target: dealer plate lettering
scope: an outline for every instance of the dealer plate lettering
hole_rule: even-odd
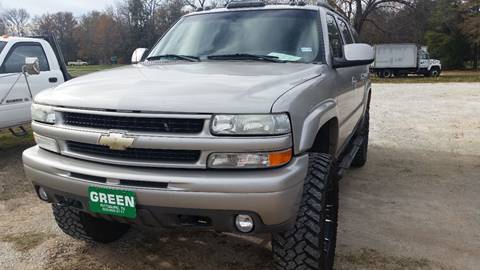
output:
[[[134,192],[122,190],[102,188],[92,186],[88,188],[89,204],[89,211],[96,213],[110,215],[124,217],[132,219],[136,219],[136,196]]]

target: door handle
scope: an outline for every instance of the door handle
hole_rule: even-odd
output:
[[[51,83],[55,83],[58,82],[58,78],[54,77],[50,77],[52,78],[49,78],[49,82]]]

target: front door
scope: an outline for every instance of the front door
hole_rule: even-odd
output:
[[[362,102],[364,90],[363,92],[362,90],[365,84],[360,74],[364,73],[365,67],[346,67],[344,68],[338,68],[334,70],[336,76],[337,92],[337,99],[339,127],[339,145],[342,149],[352,133],[362,114]],[[343,47],[345,43],[352,43],[351,41],[343,39],[341,29],[333,13],[327,13],[327,24],[330,47],[331,53],[334,58],[343,58]]]

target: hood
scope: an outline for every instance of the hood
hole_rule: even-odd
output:
[[[152,112],[201,113],[268,113],[276,99],[284,93],[299,84],[320,75],[322,65],[285,63],[241,62],[232,61],[216,62],[208,62],[188,63],[138,64],[95,73],[71,80],[55,88],[43,91],[35,97],[35,101],[39,103],[59,106],[105,110],[118,110]]]

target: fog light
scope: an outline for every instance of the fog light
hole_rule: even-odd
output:
[[[49,201],[49,199],[48,195],[43,187],[39,187],[38,190],[38,194],[41,200],[45,201]]]
[[[235,222],[236,226],[239,231],[244,233],[248,233],[252,231],[254,227],[254,222],[252,217],[248,215],[237,215],[236,218]]]

